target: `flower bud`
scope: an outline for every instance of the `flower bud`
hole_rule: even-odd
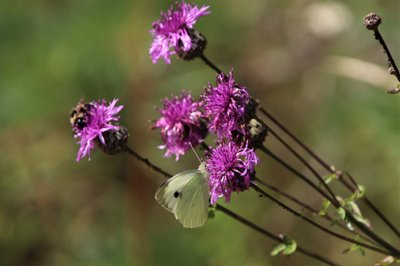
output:
[[[110,130],[103,133],[103,135],[105,143],[103,143],[98,139],[96,139],[96,143],[99,148],[105,153],[111,155],[113,155],[123,151],[126,144],[127,143],[129,134],[127,128],[123,127],[124,126],[119,126],[119,128],[115,130]]]
[[[205,36],[198,31],[194,29],[188,29],[187,32],[190,38],[191,42],[191,47],[189,50],[185,51],[184,47],[182,45],[178,45],[176,49],[177,55],[182,59],[186,61],[188,61],[192,60],[197,57],[202,55],[204,50],[205,50],[207,43]]]

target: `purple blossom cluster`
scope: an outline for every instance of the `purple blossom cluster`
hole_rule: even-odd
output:
[[[204,120],[204,116],[200,110],[201,103],[194,101],[193,97],[188,93],[182,92],[180,96],[173,97],[172,99],[163,99],[163,107],[159,110],[161,117],[154,123],[153,128],[160,129],[161,131],[161,137],[164,143],[161,147],[166,149],[165,157],[169,157],[174,154],[178,161],[180,156],[186,153],[192,146],[194,147],[203,141],[207,133],[206,125]]]
[[[257,163],[258,165],[259,160],[254,150],[247,147],[248,146],[241,147],[232,142],[219,144],[216,148],[211,150],[206,160],[206,168],[209,175],[210,197],[210,203],[215,204],[219,197],[225,197],[226,201],[230,202],[230,196],[233,191],[240,192],[249,189],[251,179],[254,174],[254,168]]]
[[[249,135],[247,131],[248,115],[248,107],[250,103],[250,96],[245,87],[237,84],[231,71],[228,75],[221,73],[217,75],[216,87],[209,84],[202,96],[202,100],[204,107],[206,116],[209,122],[208,127],[210,132],[216,133],[217,137],[217,147],[212,149],[207,155],[206,162],[206,166],[209,176],[209,181],[211,204],[215,204],[219,197],[224,197],[228,202],[233,191],[240,192],[248,189],[250,185],[250,181],[255,172],[254,168],[259,160],[253,149],[248,147],[251,142],[247,139]],[[237,136],[241,137],[239,142]]]
[[[240,192],[248,189],[255,172],[254,168],[259,160],[253,148],[249,146],[246,122],[247,113],[250,97],[245,87],[237,85],[233,77],[233,71],[227,75],[222,73],[217,76],[217,82],[215,87],[209,84],[201,98],[201,102],[195,102],[190,94],[182,92],[181,96],[163,100],[163,106],[160,110],[161,117],[156,121],[153,127],[161,130],[161,137],[164,143],[161,147],[167,150],[165,156],[175,155],[177,160],[192,147],[204,141],[207,131],[217,133],[217,146],[209,151],[206,155],[205,163],[209,181],[211,204],[215,204],[218,198],[223,197],[228,201],[232,192]],[[238,142],[233,135],[241,134],[243,138]],[[205,110],[203,115],[200,107]]]
[[[189,51],[192,47],[192,41],[189,32],[197,21],[197,19],[210,13],[208,10],[209,6],[204,6],[200,8],[193,4],[188,4],[183,1],[180,3],[176,3],[175,8],[171,6],[166,13],[161,12],[161,19],[153,23],[153,29],[150,31],[154,38],[149,52],[154,64],[162,57],[167,64],[170,64],[170,56],[181,50],[185,52]]]
[[[118,113],[122,110],[123,106],[116,106],[118,99],[115,99],[107,105],[105,99],[97,101],[93,101],[88,104],[83,105],[78,103],[79,108],[73,111],[71,118],[71,124],[73,128],[74,137],[79,139],[80,148],[77,155],[76,160],[78,161],[87,155],[90,160],[90,152],[95,146],[96,140],[103,144],[106,144],[103,134],[108,131],[120,129],[117,123],[119,119]]]
[[[210,131],[216,133],[219,138],[232,138],[232,133],[237,132],[245,134],[246,124],[245,118],[246,107],[251,99],[246,88],[237,84],[236,83],[233,77],[233,70],[227,75],[222,73],[217,76],[216,87],[209,84],[202,97],[206,116],[210,119],[209,128]]]

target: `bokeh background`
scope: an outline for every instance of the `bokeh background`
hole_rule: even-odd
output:
[[[122,122],[130,131],[129,145],[171,173],[198,167],[197,159],[191,152],[178,162],[173,158],[163,158],[163,152],[157,148],[161,143],[158,132],[149,130],[150,122],[158,117],[156,108],[163,97],[179,94],[182,89],[190,90],[197,98],[209,81],[214,83],[215,73],[198,60],[186,62],[173,58],[172,65],[152,64],[148,54],[151,24],[174,1],[134,0],[34,0],[3,0],[0,6],[0,198],[0,265],[320,265],[299,253],[289,257],[269,257],[275,243],[220,213],[204,227],[196,230],[186,230],[154,200],[153,195],[163,178],[125,154],[107,156],[96,150],[91,160],[74,161],[78,147],[73,138],[69,123],[69,112],[83,96],[85,100],[118,98],[125,107],[121,114]],[[210,5],[212,14],[199,20],[196,26],[208,39],[207,55],[225,71],[234,68],[236,79],[247,86],[255,97],[324,158],[339,169],[348,169],[367,190],[367,195],[396,225],[400,227],[400,164],[400,109],[398,96],[386,94],[385,89],[397,86],[395,78],[387,74],[385,57],[380,46],[362,24],[362,17],[373,10],[384,18],[380,29],[396,59],[400,64],[400,2],[396,0],[334,1],[229,0],[203,1],[195,3]],[[373,252],[341,254],[349,245],[314,229],[252,191],[233,195],[230,208],[272,232],[291,235],[300,245],[345,265],[369,265],[384,257]],[[260,155],[262,163],[258,169],[259,176],[319,208],[322,199],[311,192],[307,187],[265,156]],[[361,204],[364,214],[371,219],[375,230],[398,246],[390,232]],[[295,163],[288,153],[273,141],[267,140],[267,144],[277,153]]]

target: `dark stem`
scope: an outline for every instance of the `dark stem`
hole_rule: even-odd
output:
[[[211,68],[218,74],[222,73],[224,72],[220,69],[213,63],[203,54],[202,53],[199,57],[202,59],[205,64]]]
[[[294,140],[298,144],[305,150],[327,170],[331,173],[335,173],[335,171],[326,163],[314,152],[303,143],[274,117],[266,110],[262,107],[260,107],[260,111],[265,115]],[[375,207],[369,199],[364,196],[363,199],[370,208],[396,233],[396,235],[400,236],[400,232],[396,228],[383,214],[379,209]],[[362,231],[367,234],[376,241],[383,241],[381,239],[367,228],[358,222],[354,220],[355,223],[369,231],[369,234],[363,230]],[[335,203],[328,198],[337,208],[339,206],[337,202],[335,196],[334,199]],[[380,243],[387,248],[391,247],[384,241]],[[343,181],[342,177],[340,180],[346,187],[347,185]],[[356,187],[359,187],[354,180],[353,180]],[[321,182],[327,186],[325,182]],[[376,237],[372,237],[373,234]]]
[[[216,204],[216,209],[226,214],[236,220],[244,224],[250,228],[263,235],[279,242],[283,242],[283,239],[271,233],[251,222],[247,220],[241,216],[218,204]],[[125,151],[129,154],[133,156],[156,172],[160,173],[166,178],[171,178],[172,175],[151,163],[149,160],[141,156],[133,150],[127,146],[125,146]],[[310,257],[325,263],[328,265],[339,265],[317,254],[311,252],[297,245],[297,250],[302,253]]]
[[[366,226],[358,221],[354,218],[352,212],[351,214],[348,210],[344,210],[346,211],[346,216],[350,222],[356,225],[359,229],[376,242],[383,247],[390,251],[392,255],[396,257],[400,257],[400,251],[393,247],[393,246],[377,235]],[[341,207],[339,203],[337,202],[336,198],[333,200],[322,190],[305,176],[293,168],[280,158],[263,146],[261,146],[260,149],[282,165],[288,170],[300,178],[304,181],[311,186],[323,196],[327,199],[337,208]]]
[[[384,222],[400,239],[400,232],[385,216],[366,196],[365,194],[362,199]],[[345,173],[354,186],[354,187],[350,185],[347,181],[343,179],[342,181],[347,188],[351,191],[354,192],[357,190],[358,186],[357,182],[355,180],[350,173],[346,171]]]
[[[271,185],[260,179],[256,177],[255,181],[267,188],[290,200],[305,209],[316,215],[325,219],[333,224],[337,225],[343,229],[355,235],[359,235],[360,237],[373,244],[377,244],[376,243],[366,236],[360,233],[353,230],[351,230],[346,226],[341,223],[337,223],[335,219],[334,219],[328,214],[323,215],[319,215],[319,211],[316,209],[305,203],[293,196],[289,194],[282,191],[276,187]]]
[[[264,153],[268,155],[280,164],[289,171],[304,181],[313,188],[317,191],[324,197],[330,201],[335,204],[337,202],[335,202],[330,198],[328,194],[315,184],[311,181],[310,182],[309,178],[302,174],[287,163],[282,159],[273,153],[268,149],[264,146],[259,147]]]
[[[313,167],[297,152],[282,138],[273,130],[269,126],[264,123],[263,122],[264,125],[271,134],[283,145],[301,162],[305,165],[307,169],[309,169],[328,192],[331,195],[332,199],[336,200],[335,194],[333,192],[323,179]]]
[[[383,254],[388,255],[392,255],[392,253],[364,243],[342,235],[335,232],[324,227],[298,212],[272,196],[260,188],[254,183],[252,182],[250,186],[256,191],[274,202],[290,213],[300,218],[319,229],[329,234],[338,238],[354,244],[356,244],[363,247]]]
[[[400,258],[400,250],[396,248],[376,234],[369,228],[365,225],[354,218],[352,213],[345,209],[346,213],[346,217],[350,222],[354,224],[363,232],[380,245],[386,249],[391,253],[391,255],[397,258]]]
[[[272,121],[282,130],[288,135],[299,145],[306,151],[316,160],[328,171],[332,173],[335,172],[330,168],[332,167],[328,164],[306,145],[282,124],[269,112],[264,108],[260,106],[259,109],[260,111]]]
[[[241,223],[266,236],[278,242],[282,242],[283,238],[273,234],[260,227],[256,225],[244,218],[229,210],[222,206],[217,204],[216,209],[224,213],[233,218]],[[319,255],[309,251],[299,246],[298,245],[296,250],[305,255],[315,259],[324,263],[328,265],[332,265],[333,266],[338,265],[338,264],[327,259]]]
[[[172,175],[166,172],[160,168],[153,164],[146,158],[143,157],[127,146],[125,146],[124,149],[127,153],[131,155],[141,162],[145,164],[153,170],[163,175],[164,177],[169,178],[172,176]]]
[[[389,65],[393,68],[393,72],[390,73],[394,75],[400,83],[400,73],[394,60],[391,54],[389,49],[386,44],[381,34],[380,33],[378,28],[377,27],[374,31],[374,34],[376,41],[377,39],[383,48],[388,58]]]

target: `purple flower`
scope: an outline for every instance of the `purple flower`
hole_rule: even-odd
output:
[[[232,142],[227,143],[222,143],[214,149],[212,149],[206,160],[206,168],[209,174],[210,200],[211,204],[215,204],[219,197],[224,196],[226,201],[229,202],[230,198],[230,194],[234,191],[240,192],[249,188],[252,175],[254,174],[254,168],[256,164],[258,164],[259,159],[253,149],[249,149],[247,146],[241,147]]]
[[[192,29],[198,18],[210,14],[207,10],[210,6],[204,6],[199,9],[195,4],[188,4],[183,1],[180,3],[176,3],[175,11],[172,5],[166,13],[161,12],[161,19],[153,23],[153,30],[149,31],[154,35],[154,39],[149,52],[152,58],[153,63],[156,63],[162,56],[167,64],[170,64],[170,56],[176,53],[176,50],[182,50],[186,52],[192,48],[192,42],[190,37],[188,31]]]
[[[93,149],[96,141],[100,141],[102,144],[106,144],[103,135],[104,132],[112,130],[118,130],[120,126],[113,124],[118,122],[119,116],[116,115],[124,106],[116,106],[118,99],[114,99],[107,107],[105,100],[97,101],[93,101],[88,104],[78,104],[80,107],[73,111],[71,115],[71,124],[72,124],[75,138],[80,138],[79,142],[80,146],[76,160],[78,161],[87,155],[90,157],[90,150]]]
[[[228,76],[222,73],[217,76],[217,84],[215,88],[210,84],[203,95],[202,100],[204,104],[205,114],[210,121],[209,126],[209,131],[217,133],[218,138],[226,137],[231,138],[233,132],[240,132],[245,134],[246,107],[250,100],[250,97],[246,88],[236,84],[233,75],[233,71],[231,71]]]
[[[168,157],[175,153],[176,160],[187,151],[193,146],[197,145],[202,142],[207,133],[207,129],[204,121],[203,120],[203,114],[199,111],[200,103],[193,100],[192,96],[188,93],[182,92],[180,96],[173,97],[172,99],[164,99],[163,103],[164,107],[160,110],[161,118],[156,121],[153,127],[161,129],[161,137],[165,145],[161,146],[161,148],[166,148],[166,152],[165,156]]]

